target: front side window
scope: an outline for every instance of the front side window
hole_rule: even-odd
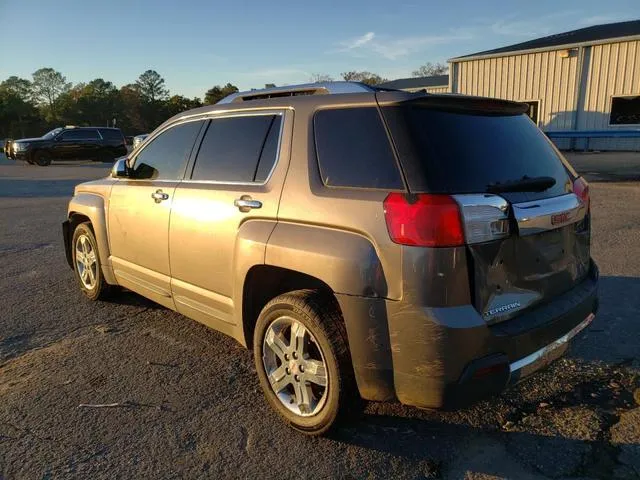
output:
[[[49,139],[54,137],[59,134],[62,130],[62,128],[57,128],[48,132],[41,137],[44,138]]]
[[[636,125],[640,124],[640,96],[624,96],[622,97],[613,97],[612,101],[610,117],[610,125]]]
[[[202,125],[204,121],[193,121],[171,127],[157,136],[137,155],[133,169],[133,178],[152,180],[176,180],[182,178],[183,168]]]
[[[254,182],[261,183],[265,181],[276,160],[278,143],[281,121],[281,115],[252,115],[212,119],[205,134],[197,155],[191,178],[192,180],[249,183]]]

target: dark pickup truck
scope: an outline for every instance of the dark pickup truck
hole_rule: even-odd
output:
[[[92,160],[106,162],[112,162],[116,158],[126,155],[127,151],[125,138],[120,130],[116,128],[96,127],[66,127],[54,129],[41,137],[5,141],[4,152],[8,158],[16,160],[23,160],[31,164],[46,166],[50,164],[53,159],[70,160]]]

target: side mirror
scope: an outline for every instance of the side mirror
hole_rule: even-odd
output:
[[[111,176],[114,178],[126,178],[131,176],[131,170],[128,165],[128,158],[124,157],[117,160],[114,164],[111,171]]]

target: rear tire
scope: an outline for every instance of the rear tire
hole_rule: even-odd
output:
[[[73,265],[75,276],[81,290],[86,297],[93,301],[105,299],[113,293],[114,288],[105,281],[102,271],[102,266],[97,246],[97,242],[92,228],[90,222],[85,222],[78,225],[74,231],[71,245]]]
[[[348,413],[361,405],[348,346],[345,326],[336,299],[330,294],[315,290],[300,290],[281,295],[270,301],[263,309],[259,316],[254,333],[253,349],[255,364],[261,386],[268,402],[275,411],[296,430],[308,435],[324,435]]]
[[[45,151],[35,151],[32,157],[32,162],[33,162],[40,166],[47,166],[51,164],[51,157],[49,153]]]

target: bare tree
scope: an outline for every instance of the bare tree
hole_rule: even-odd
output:
[[[310,78],[310,82],[313,83],[333,82],[334,80],[331,76],[327,74],[317,73],[312,73]]]
[[[434,63],[428,62],[417,69],[412,72],[412,77],[422,77],[442,75],[447,74],[449,69],[448,64],[440,63]]]
[[[371,72],[365,71],[350,71],[341,73],[341,75],[345,81],[359,82],[364,83],[370,85],[375,85],[388,81],[379,75]]]

